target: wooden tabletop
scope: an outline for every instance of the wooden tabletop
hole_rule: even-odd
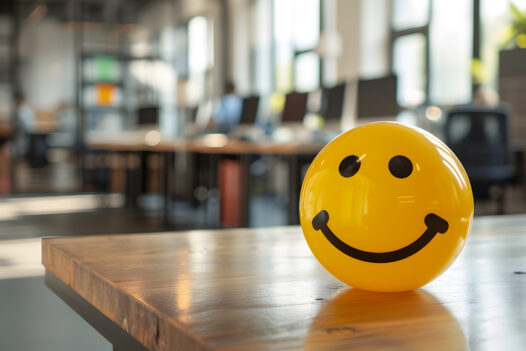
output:
[[[308,248],[299,227],[268,228],[84,237],[49,238],[42,241],[42,258],[45,268],[150,350],[356,350],[386,349],[393,350],[495,350],[526,350],[526,215],[479,218],[475,220],[472,233],[460,257],[448,271],[427,286],[413,292],[390,294],[369,293],[350,288],[335,279],[320,266]]]
[[[246,141],[235,139],[231,139],[221,134],[210,134],[202,137],[189,139],[179,138],[160,138],[157,140],[147,140],[145,132],[129,132],[118,136],[106,135],[92,136],[86,140],[88,148],[95,150],[120,151],[139,151],[172,152],[183,151],[210,154],[280,154],[284,155],[307,154],[315,154],[321,150],[325,144],[313,141],[293,141],[281,142],[269,140],[255,141]]]

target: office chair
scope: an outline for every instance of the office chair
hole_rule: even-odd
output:
[[[498,203],[498,214],[504,213],[504,194],[505,186],[509,184],[514,180],[515,170],[509,159],[510,151],[508,133],[508,112],[504,109],[492,109],[472,107],[465,107],[450,111],[445,125],[445,138],[448,145],[457,156],[464,166],[470,180],[475,199],[495,199]],[[496,192],[490,191],[497,188]]]

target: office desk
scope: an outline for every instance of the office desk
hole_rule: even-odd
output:
[[[149,139],[146,132],[142,131],[130,131],[128,132],[120,132],[118,136],[105,134],[93,135],[87,138],[86,142],[87,148],[95,150],[122,151],[150,151],[169,152],[182,151],[212,154],[281,154],[285,155],[292,154],[308,154],[317,153],[325,144],[320,142],[294,141],[281,142],[269,140],[255,141],[254,142],[228,138],[224,135],[220,134],[211,134],[196,138],[161,138],[159,134],[159,139]]]
[[[103,136],[87,139],[87,147],[92,150],[105,151],[132,154],[143,154],[149,152],[161,153],[163,160],[162,181],[165,200],[163,217],[168,225],[171,208],[169,199],[175,178],[171,176],[170,170],[174,164],[174,154],[178,152],[186,152],[210,156],[215,159],[223,155],[230,155],[239,156],[242,176],[242,198],[243,207],[241,210],[243,219],[238,226],[248,226],[249,168],[251,155],[274,155],[286,158],[289,172],[288,186],[289,190],[288,194],[289,202],[288,212],[289,224],[297,224],[299,220],[298,211],[299,194],[301,186],[301,168],[302,160],[313,157],[323,148],[324,144],[315,142],[276,142],[270,141],[252,142],[230,139],[222,135],[209,135],[202,138],[190,139],[160,139],[154,143],[146,143],[145,134],[140,132],[128,132],[121,136]],[[128,203],[135,203],[138,192],[130,186],[127,192]],[[127,184],[133,183],[132,179],[134,172],[129,171]]]
[[[111,342],[117,350],[348,350],[352,349],[455,350],[471,349],[476,350],[523,350],[526,343],[526,215],[476,218],[471,236],[462,254],[448,271],[426,287],[412,292],[389,294],[369,293],[347,287],[324,270],[310,253],[299,227],[291,227],[85,237],[47,238],[42,241],[42,258],[46,271],[46,284]]]

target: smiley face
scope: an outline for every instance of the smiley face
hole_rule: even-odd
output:
[[[381,122],[358,127],[343,134],[331,142],[320,152],[311,165],[305,177],[300,196],[300,221],[307,243],[320,263],[337,278],[352,286],[367,290],[382,291],[399,291],[415,289],[425,284],[440,274],[452,263],[463,247],[471,226],[473,214],[473,199],[470,185],[464,169],[454,154],[438,139],[425,131],[390,122]]]

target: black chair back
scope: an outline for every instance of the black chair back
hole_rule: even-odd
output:
[[[508,132],[508,112],[502,109],[476,109],[464,108],[450,111],[446,123],[446,131],[445,129],[446,142],[464,165],[468,167],[473,166],[495,166],[508,164],[509,145]]]
[[[445,132],[446,142],[462,163],[467,173],[471,183],[475,198],[488,198],[492,196],[490,190],[493,185],[501,186],[512,182],[515,173],[509,159],[508,114],[505,109],[487,109],[473,107],[475,108],[461,108],[450,111],[445,126]],[[504,203],[501,197],[500,213]]]

